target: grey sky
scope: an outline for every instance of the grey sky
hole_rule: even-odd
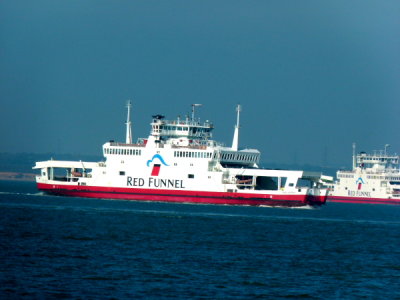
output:
[[[351,142],[357,142],[359,151],[380,149],[389,142],[391,151],[400,153],[400,142],[398,137],[400,104],[400,1],[394,1],[103,1],[0,1],[0,152],[55,152],[81,154],[101,154],[101,144],[110,139],[124,141],[125,101],[130,98],[134,104],[132,116],[134,138],[148,136],[151,114],[163,114],[170,118],[189,113],[191,103],[203,103],[196,116],[213,121],[215,126],[214,138],[230,145],[232,140],[236,103],[243,105],[240,145],[260,149],[264,161],[319,164],[324,161],[333,166],[351,166]]]

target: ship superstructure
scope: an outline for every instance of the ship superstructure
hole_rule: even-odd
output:
[[[128,103],[128,116],[125,143],[110,141],[103,145],[103,153],[105,160],[101,162],[78,162],[50,160],[36,163],[35,169],[40,169],[41,174],[37,178],[38,189],[52,194],[85,197],[155,201],[251,205],[294,206],[317,205],[325,203],[327,191],[321,187],[321,174],[312,172],[264,169],[259,167],[260,153],[257,149],[239,149],[239,118],[242,107],[237,106],[237,119],[232,146],[228,148],[212,139],[213,124],[209,121],[203,122],[195,118],[195,108],[201,104],[193,104],[191,117],[168,120],[162,115],[152,115],[150,135],[146,138],[139,138],[136,143],[132,143],[132,134],[130,118],[132,104]]]
[[[386,145],[384,150],[375,151],[370,154],[363,152],[355,154],[355,144],[353,144],[353,166],[351,171],[338,170],[337,175],[337,181],[330,186],[328,201],[335,202],[339,202],[385,204],[400,204],[400,172],[399,167],[400,157],[396,154],[389,154],[387,150],[389,145]]]

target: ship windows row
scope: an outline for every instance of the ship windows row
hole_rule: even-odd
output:
[[[376,179],[380,180],[384,178],[382,177],[378,175],[378,176],[373,175],[369,175],[368,174],[367,179]]]
[[[118,155],[141,155],[141,150],[137,149],[131,149],[113,148],[105,148],[104,150],[105,154]]]
[[[222,153],[221,156],[221,160],[227,160],[244,161],[256,161],[257,157],[257,155],[242,154],[232,153]]]
[[[338,178],[354,178],[354,175],[350,174],[338,174]]]
[[[211,152],[201,152],[183,151],[174,151],[174,157],[181,157],[198,158],[211,158],[212,154]]]

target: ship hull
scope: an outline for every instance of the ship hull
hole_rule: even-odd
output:
[[[257,194],[239,193],[217,192],[195,191],[170,190],[154,189],[125,188],[113,187],[87,186],[65,185],[56,185],[52,184],[38,183],[37,185],[38,189],[48,194],[63,196],[94,198],[145,201],[165,202],[188,203],[232,205],[267,206],[291,207],[314,206],[324,205],[326,201],[326,196],[300,195],[270,194]]]
[[[385,204],[396,205],[400,205],[400,199],[396,199],[390,198],[392,199],[386,198],[369,198],[355,197],[335,196],[328,196],[327,200],[328,204],[330,202],[347,203],[351,203],[372,204]]]

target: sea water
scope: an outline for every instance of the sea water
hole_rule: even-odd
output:
[[[146,202],[59,197],[43,195],[36,190],[34,183],[1,181],[0,189],[0,299],[32,298],[105,299],[249,299],[255,298],[268,299],[302,298],[309,299],[400,299],[400,206],[330,203],[320,208],[289,209],[283,208],[154,203]]]

